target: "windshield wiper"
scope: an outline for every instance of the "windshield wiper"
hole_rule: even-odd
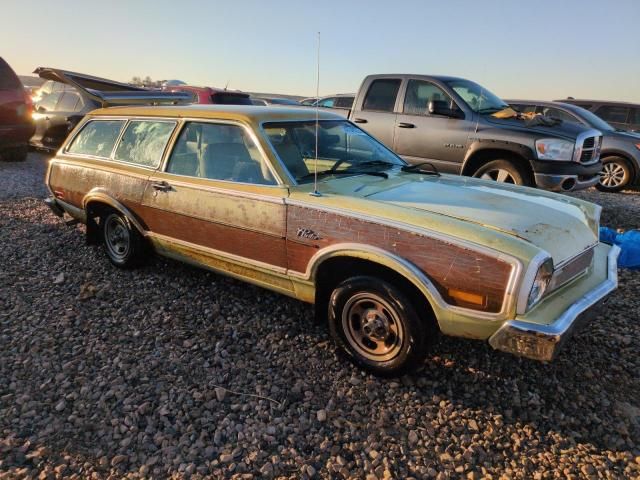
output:
[[[439,176],[441,175],[438,171],[436,167],[430,162],[423,162],[418,164],[410,165],[405,165],[401,167],[401,171],[409,173],[416,173],[430,175]],[[429,165],[433,170],[424,170],[420,168],[425,165]]]
[[[387,179],[389,174],[382,172],[371,171],[361,170],[363,171],[346,169],[337,171],[333,170],[325,170],[317,172],[318,177],[326,175],[353,175],[362,174],[380,177]],[[314,178],[315,174],[314,171],[297,178],[296,180],[300,181],[305,179]]]

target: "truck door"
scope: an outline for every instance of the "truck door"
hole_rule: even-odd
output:
[[[413,164],[427,161],[432,163],[442,172],[459,174],[463,163],[468,146],[468,135],[474,123],[469,119],[465,118],[465,114],[448,94],[439,86],[429,81],[412,79],[407,82],[404,92],[403,101],[396,119],[393,150],[407,161]],[[436,104],[442,106],[446,104],[447,108],[455,117],[434,113],[430,113],[428,108],[429,102],[437,102]]]
[[[397,114],[395,113],[396,103],[402,80],[399,78],[377,78],[367,85],[362,86],[367,89],[363,99],[358,98],[358,104],[354,105],[350,119],[373,136],[390,148],[393,148],[393,144],[394,128]]]

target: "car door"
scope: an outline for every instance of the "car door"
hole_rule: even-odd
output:
[[[284,200],[288,193],[287,187],[279,185],[269,163],[249,129],[237,123],[188,121],[184,124],[163,170],[154,172],[144,195],[144,218],[156,247],[168,256],[205,265],[231,275],[284,291],[291,291],[291,282],[285,277],[286,265],[286,209]]]
[[[473,124],[450,96],[441,88],[432,82],[414,79],[410,79],[406,85],[401,110],[397,117],[395,129],[394,151],[403,157],[407,161],[414,164],[427,161],[432,163],[443,172],[460,174],[461,169],[468,146],[468,137]],[[428,108],[429,102],[446,102],[450,110],[456,112],[462,118],[454,118],[447,116],[429,113]]]
[[[51,119],[55,114],[56,106],[61,96],[61,92],[53,92],[42,98],[42,99],[36,106],[34,110],[33,117],[35,128],[34,136],[32,138],[32,142],[33,142],[44,147],[51,146],[53,143],[50,133]]]
[[[401,78],[376,78],[371,81],[366,90],[363,100],[359,100],[360,105],[355,105],[351,120],[369,133],[388,147],[393,149],[393,140],[396,117],[396,104],[398,95],[402,81]]]
[[[58,146],[62,144],[66,138],[71,128],[70,118],[75,114],[76,108],[80,100],[80,95],[75,91],[67,90],[62,93],[53,113],[49,114],[49,121],[47,137],[51,139],[50,142],[52,146]]]

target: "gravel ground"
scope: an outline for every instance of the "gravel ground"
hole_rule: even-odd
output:
[[[607,311],[575,337],[553,364],[540,364],[496,352],[484,343],[443,337],[419,372],[393,381],[367,376],[337,356],[323,326],[312,323],[312,308],[297,301],[171,261],[156,258],[140,270],[125,272],[111,267],[98,247],[85,246],[82,227],[68,228],[42,205],[45,157],[33,153],[25,164],[0,164],[0,478],[354,478],[358,479],[421,478],[640,478],[640,380],[639,272],[620,271],[621,288],[612,296]],[[603,223],[619,228],[640,226],[640,194],[607,195],[590,191],[578,195],[605,205]]]

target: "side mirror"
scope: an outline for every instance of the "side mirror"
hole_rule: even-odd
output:
[[[429,114],[434,115],[439,115],[448,117],[453,118],[463,118],[463,112],[457,109],[450,109],[448,101],[438,100],[433,100],[428,102],[428,110]]]

